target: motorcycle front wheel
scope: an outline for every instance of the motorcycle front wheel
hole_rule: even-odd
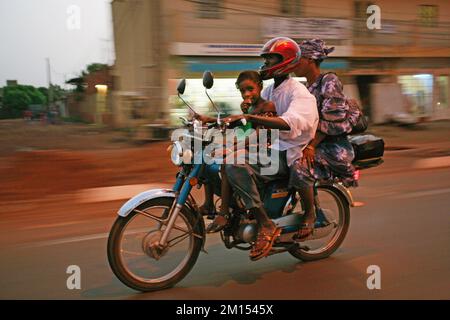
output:
[[[119,280],[132,289],[145,292],[170,288],[183,279],[193,267],[199,255],[202,245],[202,230],[195,217],[187,207],[183,207],[179,213],[167,241],[167,246],[163,247],[159,246],[160,238],[167,225],[167,217],[173,202],[173,198],[157,198],[143,203],[126,217],[118,217],[113,225],[109,235],[107,250],[110,267]]]

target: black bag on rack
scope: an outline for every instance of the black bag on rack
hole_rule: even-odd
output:
[[[353,147],[355,153],[355,157],[353,161],[354,166],[358,169],[364,169],[380,165],[383,161],[384,149],[384,140],[381,138],[373,135],[367,134],[362,135],[349,136],[349,140]]]

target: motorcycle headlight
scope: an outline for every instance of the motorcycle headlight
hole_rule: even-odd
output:
[[[179,141],[177,141],[173,143],[173,144],[171,152],[171,160],[176,166],[180,166],[182,163],[182,158],[183,152],[181,144]]]

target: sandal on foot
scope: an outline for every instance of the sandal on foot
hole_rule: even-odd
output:
[[[298,229],[297,239],[305,239],[312,235],[313,235],[314,231],[315,221],[311,222],[309,222],[301,224],[299,230]]]
[[[213,221],[213,222],[208,225],[206,231],[208,233],[215,233],[220,231],[224,229],[228,222],[228,219],[222,215],[216,215],[216,216]]]
[[[273,244],[278,237],[281,233],[282,229],[280,228],[276,228],[272,230],[270,229],[264,229],[259,232],[256,240],[251,250],[250,255],[250,259],[254,261],[258,260],[266,256],[271,251]]]

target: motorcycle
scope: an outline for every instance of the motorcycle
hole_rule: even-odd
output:
[[[194,187],[200,187],[212,176],[220,177],[220,165],[206,165],[203,160],[199,163],[191,163],[195,156],[203,157],[203,152],[197,154],[192,145],[187,147],[179,141],[174,141],[171,148],[171,161],[180,168],[172,189],[154,189],[142,192],[123,204],[109,234],[107,250],[110,267],[119,280],[130,288],[145,292],[159,290],[172,287],[184,278],[194,266],[201,251],[205,252],[206,235],[204,217],[199,213],[198,206],[191,192]],[[281,179],[267,184],[263,193],[264,206],[271,219],[282,230],[269,255],[286,252],[303,261],[312,261],[328,257],[338,249],[344,240],[350,225],[350,207],[354,206],[352,194],[338,179],[331,181],[317,181],[314,186],[316,214],[315,231],[305,239],[299,239],[298,231],[303,219],[303,201],[295,190],[288,190],[288,179]],[[220,237],[227,249],[249,250],[256,238],[257,228],[255,219],[242,205],[239,198],[233,195],[231,217],[225,229],[220,232]],[[221,112],[215,106],[217,113],[217,121],[207,126],[205,132],[196,120],[189,120],[182,118],[186,131],[186,136],[200,143],[203,151],[212,143],[210,130],[218,130],[223,133],[230,125],[220,119]],[[213,85],[213,75],[209,72],[204,72],[203,81],[206,94],[215,107],[207,92]],[[183,100],[182,95],[185,90],[186,82],[183,78],[177,89],[179,98],[194,112],[191,106]],[[368,167],[374,166],[374,159],[370,159]],[[358,169],[364,169],[364,164],[360,163]],[[220,197],[220,188],[214,192]],[[378,165],[382,160],[378,156]]]

